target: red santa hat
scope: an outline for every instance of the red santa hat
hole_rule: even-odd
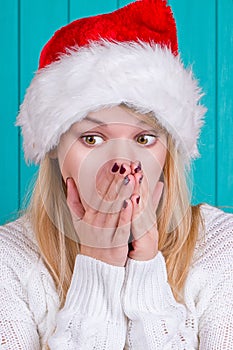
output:
[[[162,125],[172,136],[177,147],[187,162],[198,156],[197,143],[206,109],[199,103],[202,93],[190,69],[185,69],[178,52],[176,25],[170,8],[165,0],[138,0],[114,12],[77,20],[59,29],[43,48],[40,58],[39,68],[27,91],[17,119],[17,125],[21,126],[24,139],[24,149],[26,159],[38,163],[43,159],[46,153],[56,147],[62,134],[68,130],[72,124],[85,118],[89,112],[124,103],[135,108],[142,113],[152,112]]]

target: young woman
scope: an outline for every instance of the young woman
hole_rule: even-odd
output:
[[[201,92],[191,72],[185,69],[178,55],[175,23],[171,11],[164,0],[141,0],[109,14],[78,20],[57,31],[42,51],[39,69],[27,92],[17,122],[23,129],[25,158],[40,164],[39,173],[28,211],[17,220],[2,227],[0,233],[0,306],[0,349],[99,349],[103,350],[142,349],[231,349],[233,341],[232,242],[233,216],[208,205],[192,206],[185,176],[191,160],[198,155],[197,144],[205,109],[200,103]]]

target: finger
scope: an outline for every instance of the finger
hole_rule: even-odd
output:
[[[130,233],[131,218],[132,212],[132,204],[130,200],[126,200],[122,208],[114,226],[110,227],[108,223],[104,223],[100,227],[98,224],[96,225],[91,222],[86,223],[82,220],[78,222],[79,227],[78,231],[81,235],[81,240],[82,244],[93,247],[97,248],[109,248],[127,246]],[[96,215],[95,217],[100,216]]]
[[[96,178],[96,190],[100,197],[102,198],[108,190],[109,187],[112,182],[113,180],[114,182],[115,175],[119,172],[120,166],[117,162],[113,163],[111,162],[106,165],[102,167],[101,168],[98,172]]]
[[[82,204],[80,199],[78,190],[74,180],[72,179],[74,178],[67,178],[66,182],[67,188],[67,204],[70,210],[72,215],[75,215],[76,219],[78,218],[82,218],[85,212],[85,211]]]
[[[114,199],[120,198],[118,199],[123,199],[128,198],[133,194],[135,190],[134,190],[133,186],[135,187],[136,176],[132,176],[132,168],[131,164],[123,163],[122,165],[126,170],[124,173],[125,176],[123,180],[120,180],[119,185],[119,186],[117,189],[118,196]],[[138,173],[138,179],[140,179],[140,175]]]
[[[124,177],[119,178],[114,182],[112,182],[112,183],[104,197],[101,201],[99,206],[98,209],[99,211],[107,214],[108,213],[119,213],[121,209],[124,199],[128,198],[132,195],[134,188],[135,184],[135,180],[133,174],[129,174]],[[117,181],[117,186],[116,184]]]
[[[149,232],[148,232],[137,240],[132,241],[132,248],[128,253],[128,255],[131,259],[144,261],[152,259],[155,257],[158,251],[158,233],[156,225],[154,225]]]
[[[143,195],[139,196],[135,194],[131,197],[131,199],[133,207],[132,218],[131,227],[134,240],[137,240],[151,230],[152,228],[156,223],[156,215],[153,210],[152,204],[150,199],[143,201]]]
[[[130,228],[131,224],[132,212],[133,209],[131,200],[127,199],[129,200],[124,200],[124,202],[122,208],[120,212],[119,219],[117,225],[117,227],[113,236],[113,240],[112,242],[114,246],[119,246],[128,245],[128,243],[130,235]]]
[[[131,170],[130,166],[128,164],[124,163],[123,163],[119,165],[119,171],[115,174],[113,179],[107,188],[104,194],[105,201],[106,200],[113,201],[117,199],[119,195],[119,192],[121,188],[122,184],[127,184],[127,182],[123,180],[130,174]]]
[[[92,215],[92,219],[90,218],[92,221],[93,225],[104,227],[113,228],[111,229],[115,230],[119,223],[119,218],[121,214],[122,206],[124,201],[131,196],[135,185],[134,178],[134,176],[130,174],[131,175],[127,175],[127,182],[124,183],[120,192],[119,197],[117,200],[111,201],[106,200],[106,198],[103,198],[95,215]],[[124,182],[125,178],[124,180],[120,180]]]
[[[119,198],[113,201],[109,201],[109,193],[106,194],[108,198],[102,198],[95,211],[88,209],[85,216],[87,218],[88,222],[97,227],[103,227],[112,228],[114,231],[118,224],[120,213],[124,200],[131,196],[135,185],[134,176],[130,174],[125,178],[120,179],[124,183],[120,192]],[[126,183],[125,179],[127,179]]]
[[[143,178],[144,176],[142,170],[139,172],[134,174],[135,181],[135,185],[133,194],[140,196],[141,194],[141,190]]]
[[[120,166],[117,162],[113,163],[111,162],[107,162],[109,163],[101,167],[96,176],[95,189],[93,189],[92,194],[89,199],[87,203],[85,202],[88,212],[92,213],[94,215],[98,213],[100,205],[101,202],[106,195],[106,193],[108,193],[110,186],[114,187],[116,174],[119,173]]]
[[[134,169],[134,174],[135,184],[134,191],[131,197],[130,198],[132,202],[133,208],[132,219],[135,220],[135,219],[142,211],[145,205],[141,199],[141,196],[143,196],[143,199],[146,200],[146,196],[144,192],[146,188],[142,188],[143,173],[141,169],[141,164],[140,162],[134,164],[134,168],[136,165],[136,172]],[[137,172],[137,168],[139,169]]]
[[[137,193],[138,194],[133,194],[130,199],[131,199],[133,209],[132,216],[132,222],[135,222],[136,218],[141,214],[142,216],[143,209],[143,205],[141,200],[141,196]]]
[[[129,164],[125,162],[124,162],[120,165],[119,174],[126,176],[126,175],[131,173],[131,169],[130,164]]]
[[[156,213],[156,211],[157,209],[162,196],[163,191],[164,187],[164,183],[160,181],[159,180],[155,187],[152,198],[154,209]]]
[[[123,180],[128,174],[130,174],[131,169],[129,164],[116,162],[110,165],[110,166],[102,168],[97,177],[96,183],[98,196],[97,195],[97,199],[94,193],[90,203],[100,203],[101,200],[108,201],[112,201],[116,200],[119,194],[120,187]],[[96,209],[98,209],[100,205],[95,204]]]
[[[142,169],[142,165],[140,161],[135,161],[137,162],[132,162],[131,165],[131,170],[132,174],[134,174],[140,172]]]
[[[118,227],[121,227],[126,225],[131,224],[132,212],[133,210],[132,201],[128,199],[126,200],[124,200],[122,208],[120,212],[119,218],[118,221]],[[129,233],[130,235],[130,232]]]
[[[141,199],[134,195],[131,199],[133,207],[131,227],[131,230],[133,238],[131,246],[133,248],[129,250],[128,256],[132,259],[137,260],[148,260],[152,258],[156,255],[158,244],[158,233],[157,228],[156,215],[152,212],[150,203],[142,203]]]

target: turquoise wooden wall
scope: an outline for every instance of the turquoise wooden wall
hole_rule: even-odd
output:
[[[224,208],[224,210],[233,212],[233,95],[233,0],[227,0],[170,0],[177,21],[179,44],[183,59],[186,64],[191,63],[194,71],[205,91],[204,102],[208,108],[206,123],[201,136],[200,145],[201,158],[196,161],[193,166],[193,202],[207,202]],[[1,161],[0,182],[1,189],[0,216],[0,223],[12,219],[21,205],[29,184],[36,170],[34,166],[26,166],[21,149],[21,139],[19,131],[14,125],[15,120],[20,103],[37,67],[40,50],[56,29],[77,18],[111,11],[130,2],[125,0],[86,1],[76,0],[0,0],[0,40],[1,44],[0,65],[0,96],[1,100],[0,115],[0,157]]]

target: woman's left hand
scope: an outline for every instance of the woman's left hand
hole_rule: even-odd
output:
[[[157,223],[156,212],[163,190],[164,185],[163,182],[158,181],[155,187],[154,191],[153,196],[146,198],[142,197],[145,190],[142,181],[143,177],[143,173],[141,169],[135,173],[133,170],[133,172],[135,179],[135,186],[134,193],[131,197],[131,199],[133,206],[132,220],[131,225],[131,229],[133,237],[132,244],[133,250],[129,251],[128,255],[131,259],[143,261],[150,260],[156,256],[158,252],[158,236]]]

